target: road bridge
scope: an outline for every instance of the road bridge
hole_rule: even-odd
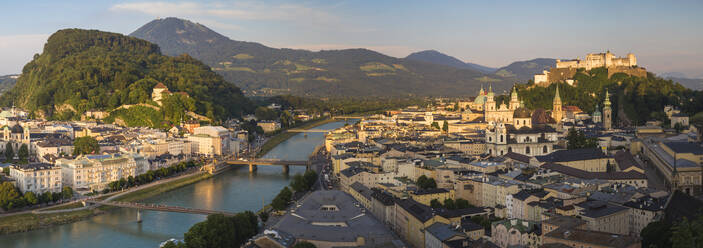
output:
[[[141,210],[146,210],[168,212],[172,212],[194,214],[208,215],[215,214],[222,214],[226,216],[233,216],[236,214],[229,212],[203,209],[189,208],[175,206],[171,206],[156,204],[149,204],[130,202],[126,202],[110,201],[108,202],[92,200],[86,200],[82,202],[84,205],[91,204],[111,206],[115,207],[137,209],[137,221],[141,223]]]
[[[249,171],[252,172],[256,171],[258,165],[273,166],[282,166],[284,173],[288,173],[289,169],[289,166],[305,166],[307,170],[311,169],[311,164],[309,160],[304,161],[292,160],[270,159],[252,159],[248,160],[229,160],[224,162],[230,165],[249,165]]]
[[[335,130],[312,129],[288,129],[287,132],[304,133],[327,133]]]

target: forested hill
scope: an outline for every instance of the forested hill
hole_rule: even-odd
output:
[[[49,37],[42,53],[35,55],[33,60],[25,66],[16,84],[11,90],[0,97],[0,101],[5,107],[14,104],[32,112],[38,117],[53,119],[77,119],[88,110],[96,109],[110,111],[122,108],[126,105],[142,104],[149,105],[140,113],[141,117],[132,117],[123,110],[114,112],[112,119],[119,118],[131,125],[162,126],[163,122],[176,122],[185,118],[182,113],[188,110],[214,119],[223,119],[252,111],[250,102],[237,87],[224,81],[221,76],[211,71],[208,66],[187,55],[172,57],[162,55],[158,46],[147,41],[114,33],[92,30],[66,29],[58,31]],[[160,107],[151,99],[152,88],[159,82],[165,84],[171,92],[184,92],[188,94],[174,94],[164,100],[164,105]]]
[[[129,35],[158,44],[166,55],[178,55],[186,53],[208,64],[228,81],[239,86],[249,94],[258,95],[273,94],[292,94],[302,96],[406,96],[410,95],[431,96],[462,96],[475,95],[482,84],[492,83],[494,88],[498,90],[508,89],[516,82],[514,78],[506,78],[491,74],[485,74],[473,69],[465,69],[413,60],[390,57],[367,49],[350,49],[314,52],[305,50],[283,49],[271,48],[258,43],[232,40],[200,24],[176,18],[155,19]]]
[[[673,105],[679,107],[683,113],[692,116],[703,111],[703,91],[694,91],[670,80],[663,79],[650,73],[645,77],[635,77],[620,73],[615,74],[608,78],[606,68],[596,68],[589,71],[580,71],[574,77],[576,83],[574,87],[562,83],[558,85],[561,98],[565,105],[574,105],[589,113],[593,112],[597,104],[602,108],[606,89],[612,95],[610,99],[612,103],[614,123],[624,126],[642,125],[649,120],[655,120],[668,121],[663,111],[664,105]],[[554,95],[557,84],[553,84],[548,87],[542,87],[529,84],[522,84],[518,86],[519,97],[526,102],[527,107],[533,109],[538,108],[551,109]]]

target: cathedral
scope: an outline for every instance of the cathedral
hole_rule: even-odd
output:
[[[502,103],[498,104],[494,98],[494,93],[491,86],[486,96],[483,109],[484,109],[484,118],[486,122],[496,122],[513,123],[513,114],[516,109],[520,108],[521,104],[518,98],[517,88],[513,87],[510,100],[508,104]]]

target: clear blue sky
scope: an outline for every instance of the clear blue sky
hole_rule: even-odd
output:
[[[205,1],[70,1],[27,1],[3,4],[0,20],[0,74],[18,73],[34,54],[40,52],[47,36],[59,29],[77,27],[103,30],[128,34],[154,18],[174,16],[201,23],[233,39],[258,42],[275,47],[305,48],[313,50],[364,47],[397,57],[403,57],[414,51],[434,49],[466,61],[496,67],[503,66],[511,62],[541,57],[558,58],[584,57],[586,53],[609,50],[620,57],[631,51],[637,55],[639,64],[655,72],[682,72],[691,77],[703,77],[703,1],[445,1],[230,1],[209,2]]]

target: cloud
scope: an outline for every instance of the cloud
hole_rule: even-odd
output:
[[[301,21],[312,21],[321,23],[338,20],[335,16],[323,10],[298,4],[291,4],[269,5],[261,3],[249,2],[223,3],[178,2],[174,3],[168,2],[136,2],[132,3],[124,3],[113,5],[109,10],[119,12],[121,11],[141,13],[158,17],[174,16],[189,17],[213,17],[234,20],[278,20]]]
[[[12,35],[0,36],[0,54],[2,54],[2,59],[0,59],[0,75],[19,73],[21,72],[23,66],[31,60],[33,55],[41,52],[42,48],[49,36],[48,34],[28,34],[26,35]]]

